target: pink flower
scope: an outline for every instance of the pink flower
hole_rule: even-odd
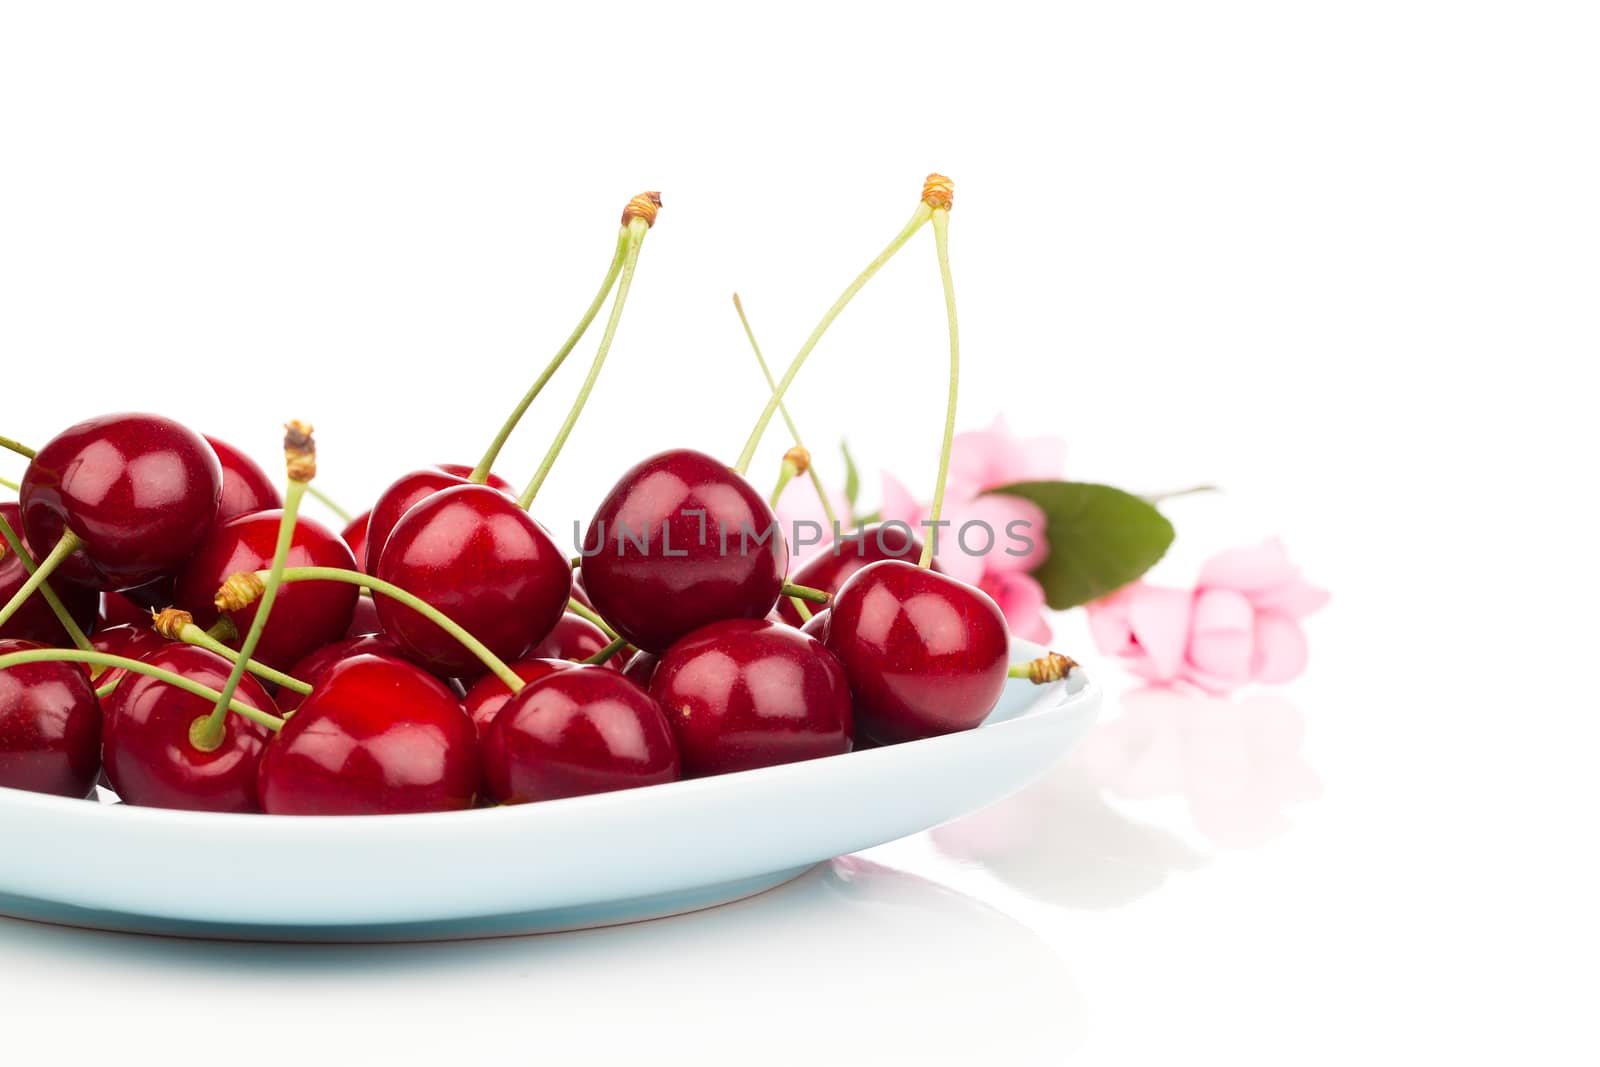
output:
[[[833,533],[815,487],[808,474],[791,479],[780,496],[775,511],[780,527],[791,546],[791,569],[796,569],[827,548],[833,542]],[[829,489],[829,500],[842,529],[849,529],[851,524],[850,505],[842,492]],[[818,536],[819,544],[796,545],[799,539],[808,539]]]
[[[1303,670],[1309,653],[1300,620],[1326,604],[1329,594],[1305,582],[1276,538],[1255,547],[1225,551],[1204,564],[1194,590],[1182,590],[1138,582],[1089,605],[1090,630],[1100,650],[1126,658],[1133,673],[1155,682],[1188,682],[1210,692],[1225,693],[1251,681],[1275,685],[1293,679]]]

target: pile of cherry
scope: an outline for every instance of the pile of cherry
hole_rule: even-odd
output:
[[[316,468],[309,426],[288,424],[284,491],[239,449],[155,414],[111,414],[72,425],[30,455],[17,503],[0,505],[0,786],[85,798],[101,780],[127,804],[222,812],[346,815],[439,811],[561,798],[771,766],[974,728],[994,709],[1009,676],[1055,682],[1072,663],[1060,656],[1012,666],[1004,617],[989,596],[930,567],[920,540],[903,530],[866,527],[790,574],[784,537],[744,540],[737,532],[778,530],[770,502],[732,467],[704,453],[679,449],[647,457],[621,476],[594,513],[580,558],[567,555],[502,479],[450,463],[401,475],[340,534],[297,512]],[[612,337],[644,230],[626,218],[618,259],[627,269],[597,365]]]

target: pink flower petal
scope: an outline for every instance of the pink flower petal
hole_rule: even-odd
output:
[[[1251,671],[1256,681],[1268,684],[1279,684],[1292,680],[1304,670],[1308,659],[1308,649],[1305,634],[1298,622],[1287,616],[1266,611],[1256,617],[1254,625],[1254,649]]]
[[[1325,606],[1331,597],[1327,591],[1314,586],[1297,576],[1288,583],[1260,593],[1250,598],[1259,611],[1279,613],[1295,619],[1303,618]]]
[[[1231,549],[1214,556],[1202,566],[1196,585],[1197,589],[1218,588],[1231,589],[1250,597],[1284,585],[1298,578],[1299,572],[1289,560],[1280,540],[1272,537],[1257,546]]]
[[[1224,589],[1209,589],[1195,595],[1187,655],[1190,662],[1202,674],[1231,683],[1231,688],[1249,680],[1254,641],[1254,612],[1249,602],[1239,593]]]
[[[1192,598],[1188,591],[1143,584],[1139,584],[1132,595],[1129,606],[1129,620],[1135,639],[1140,647],[1149,657],[1154,677],[1166,680],[1177,678],[1182,665],[1188,641]]]
[[[994,599],[1005,616],[1012,633],[1024,639],[1047,644],[1051,638],[1051,629],[1044,615],[1045,603],[1044,591],[1037,581],[1024,574],[1001,572],[991,572],[984,575],[979,588]]]
[[[896,521],[908,524],[915,531],[920,532],[919,524],[924,514],[923,508],[916,503],[909,490],[891,474],[884,472],[882,476],[882,501],[879,512],[883,522]]]
[[[1108,655],[1123,656],[1135,654],[1138,650],[1133,634],[1130,616],[1130,604],[1136,585],[1130,585],[1110,595],[1087,604],[1088,623],[1091,637],[1097,648]]]

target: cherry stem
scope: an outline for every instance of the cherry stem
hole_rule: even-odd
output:
[[[235,664],[241,659],[240,652],[225,644],[197,625],[190,621],[176,631],[176,640],[205,649]],[[254,660],[248,660],[244,667],[249,673],[304,696],[312,693],[313,689],[309,684]]]
[[[33,570],[30,576],[0,611],[0,626],[4,625],[27,600],[36,591],[42,587],[47,579],[65,559],[83,546],[83,542],[70,529],[64,531],[54,548]]]
[[[616,632],[602,617],[575,598],[570,598],[566,610],[585,619],[599,628],[609,639],[614,639],[618,636]]]
[[[778,502],[787,486],[799,473],[798,469],[792,460],[786,456],[780,466],[779,475],[768,499],[769,506],[776,509]]]
[[[20,492],[20,485],[7,479],[0,477],[0,486],[15,492]]]
[[[95,690],[95,695],[97,700],[101,700],[113,693],[120,683],[121,679],[120,677]],[[96,677],[105,670],[98,667],[94,669]]]
[[[802,619],[802,622],[809,622],[813,617],[813,613],[804,600],[798,597],[790,597],[790,602]]]
[[[0,448],[4,448],[30,459],[36,458],[37,451],[9,437],[0,436]]]
[[[734,467],[737,473],[744,475],[747,471],[762,437],[776,410],[809,354],[832,323],[862,288],[931,217],[932,210],[926,203],[919,203],[911,218],[901,231],[890,243],[848,286],[823,317],[789,365],[753,429]]]
[[[233,621],[226,614],[219,614],[216,622],[203,632],[210,638],[224,643],[239,640],[240,635]]]
[[[39,593],[45,600],[75,647],[84,650],[93,650],[92,644],[46,580],[39,583]],[[18,557],[30,574],[34,573],[38,566],[26,550],[17,534],[4,517],[0,514],[0,535],[7,549]]]
[[[107,669],[118,669],[151,677],[211,702],[217,700],[221,694],[217,691],[185,677],[141,661],[97,651],[54,649],[35,649],[0,655],[0,671],[30,663],[53,662],[85,663]],[[275,732],[283,727],[285,721],[278,716],[245,705],[235,699],[228,706],[230,710]]]
[[[625,638],[617,637],[611,641],[603,648],[593,655],[578,662],[587,665],[601,666],[613,657],[624,648],[628,647],[628,642]]]
[[[734,293],[732,299],[748,340],[770,390],[777,391],[777,384],[764,357],[742,305],[739,294]],[[816,468],[813,464],[806,469],[831,530],[838,525],[838,519],[827,491]],[[778,409],[797,447],[805,448],[794,420],[780,397]],[[776,499],[771,504],[776,508]]]
[[[947,314],[950,352],[950,365],[947,404],[937,479],[928,521],[930,529],[936,529],[942,514],[954,435],[959,387],[959,336],[954,288],[948,253],[948,209],[941,207],[933,210],[932,221]],[[924,545],[919,562],[920,567],[929,568],[932,564],[936,539],[930,537]]]
[[[599,377],[614,338],[631,286],[642,244],[650,225],[643,219],[634,219],[627,226],[628,241],[621,273],[610,315],[587,377],[554,440],[519,500],[525,510],[529,508],[567,441]]]
[[[1008,677],[1026,679],[1036,685],[1049,684],[1063,679],[1080,666],[1071,658],[1052,651],[1034,660],[1013,664],[1008,669]]]
[[[1214,484],[1207,483],[1174,490],[1153,493],[1143,494],[1141,499],[1154,506],[1169,500],[1186,496],[1222,492],[1221,488]]]
[[[782,587],[782,594],[789,597],[818,604],[827,604],[831,599],[831,594],[824,590],[792,583],[785,583]]]
[[[223,741],[227,708],[244,676],[248,672],[275,602],[295,532],[299,508],[309,484],[296,478],[290,478],[285,492],[283,509],[274,553],[264,588],[250,626],[237,652],[237,656],[210,718],[201,729],[191,731],[191,740],[203,751],[214,751]]]
[[[296,567],[283,569],[281,582],[290,583],[304,581],[336,581],[369,588],[374,593],[390,597],[417,612],[454,637],[515,693],[526,684],[509,666],[469,632],[434,607],[408,591],[383,580],[358,572],[339,568],[319,567]],[[268,572],[256,572],[256,577],[265,578]]]
[[[307,482],[305,491],[335,514],[347,525],[354,521],[355,516],[346,509],[337,504],[334,500],[321,490]]]
[[[485,483],[505,444],[531,405],[585,334],[614,287],[624,263],[630,239],[630,227],[624,226],[619,231],[615,252],[601,287],[575,328],[526,393],[501,428],[469,478],[472,483]]]

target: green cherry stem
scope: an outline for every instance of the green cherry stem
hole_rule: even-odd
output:
[[[602,285],[575,328],[514,409],[471,474],[469,480],[474,483],[485,483],[492,468],[509,438],[531,405],[585,334],[614,287],[623,265],[630,240],[630,228],[625,224],[619,231],[615,251]]]
[[[792,583],[785,583],[782,587],[782,595],[816,604],[827,604],[831,598],[831,594],[824,590]]]
[[[121,679],[120,677],[95,690],[96,700],[102,700],[114,692],[120,683]],[[97,676],[106,669],[102,667],[95,667],[95,676]]]
[[[47,581],[41,581],[38,590],[49,606],[75,647],[82,650],[90,650],[94,647]],[[0,550],[0,557],[4,556],[6,549],[16,555],[31,574],[35,572],[38,566],[25,549],[20,538],[4,517],[0,514],[0,536],[4,542],[4,550]]]
[[[153,629],[168,639],[200,647],[234,663],[240,660],[240,653],[194,623],[191,613],[171,607],[153,614]],[[253,675],[302,695],[311,695],[312,687],[306,683],[257,661],[246,661],[246,670]],[[236,630],[233,639],[237,638]]]
[[[1178,489],[1152,493],[1142,494],[1140,498],[1153,506],[1170,500],[1187,496],[1214,493],[1218,493],[1222,491],[1218,485],[1206,483]]]
[[[801,473],[810,469],[810,454],[802,447],[797,445],[785,453],[781,462],[779,476],[769,497],[769,506],[775,509],[784,491],[792,480]]]
[[[570,598],[566,610],[585,619],[599,628],[610,639],[614,639],[618,636],[615,630],[597,613],[575,598]]]
[[[82,547],[83,543],[71,530],[65,530],[55,546],[47,556],[37,564],[30,576],[0,611],[0,626],[4,625],[27,600],[31,595],[42,587],[47,579],[65,559]]]
[[[37,451],[9,437],[0,436],[0,447],[21,455],[31,460],[36,457]]]
[[[482,663],[514,692],[520,691],[524,684],[521,678],[502,660],[460,625],[417,596],[393,584],[359,572],[339,568],[319,567],[293,567],[282,570],[281,579],[283,583],[307,581],[334,581],[370,588],[373,593],[390,597],[417,612],[447,632],[478,658]],[[219,601],[226,595],[239,597],[228,601],[230,610],[247,605],[264,590],[264,583],[271,572],[259,571],[231,576],[219,594]]]
[[[331,511],[347,525],[354,521],[355,516],[337,503],[323,491],[313,485],[306,484],[305,491]]]
[[[285,425],[284,447],[287,472],[287,483],[275,550],[259,603],[211,716],[191,724],[190,739],[197,749],[208,752],[216,750],[224,741],[227,709],[249,667],[264,632],[278,593],[295,532],[300,504],[316,471],[315,446],[311,425],[292,420]]]
[[[804,600],[798,597],[790,597],[790,602],[802,619],[802,622],[809,622],[813,617],[813,613]]]
[[[1008,677],[1013,678],[1026,679],[1036,685],[1047,684],[1064,679],[1071,671],[1079,667],[1076,661],[1068,657],[1052,651],[1034,660],[1013,664],[1008,669]]]
[[[611,641],[603,648],[590,657],[578,661],[585,665],[603,665],[623,649],[628,647],[628,642],[625,638],[617,637]]]
[[[0,487],[3,487],[13,492],[20,492],[20,485],[7,479],[0,477]]]
[[[931,208],[925,203],[919,203],[910,220],[889,244],[847,287],[826,313],[788,366],[751,433],[734,467],[737,474],[746,474],[763,434],[787,391],[812,350],[832,323],[863,287],[910,239],[931,218]]]
[[[97,651],[54,649],[31,649],[0,656],[0,671],[30,663],[53,662],[83,663],[106,669],[118,669],[151,677],[209,701],[216,701],[222,695],[217,691],[185,677],[141,661]],[[284,720],[278,716],[247,706],[234,699],[228,706],[231,711],[275,731],[282,728]]]
[[[954,289],[948,254],[948,227],[951,190],[946,178],[943,187],[935,186],[930,178],[930,192],[925,192],[926,202],[933,206],[932,222],[947,314],[950,354],[950,365],[947,404],[938,472],[928,523],[928,529],[936,529],[942,514],[953,442],[959,390],[959,333]],[[923,546],[919,566],[926,569],[931,566],[936,538],[930,537]]]
[[[526,510],[532,503],[568,439],[599,377],[623,313],[645,237],[652,226],[660,205],[660,194],[646,193],[634,198],[624,211],[623,218],[628,237],[620,276],[607,323],[588,375],[555,438],[519,500],[519,504]]]
[[[754,334],[750,323],[743,308],[739,294],[734,293],[732,299],[747,338],[770,390],[777,391],[777,385]],[[838,525],[838,519],[827,491],[815,467],[808,465],[807,471],[831,530]],[[798,448],[805,448],[795,422],[787,408],[780,398],[778,410]],[[775,499],[771,505],[777,506]]]

